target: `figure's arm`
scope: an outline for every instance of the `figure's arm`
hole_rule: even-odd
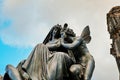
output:
[[[60,46],[60,41],[56,41],[58,42],[49,42],[45,45],[51,50],[56,49]]]
[[[89,26],[86,26],[83,30],[81,34],[82,35],[77,38],[71,43],[64,43],[64,37],[66,37],[66,36],[65,32],[62,32],[61,34],[62,40],[61,41],[61,45],[66,48],[71,49],[75,48],[80,45],[80,44],[83,40],[85,43],[89,43],[91,39],[90,33]]]
[[[61,39],[61,45],[66,48],[69,49],[71,49],[75,48],[80,45],[80,44],[83,40],[83,39],[79,37],[80,38],[76,38],[72,43],[64,43],[64,39]]]

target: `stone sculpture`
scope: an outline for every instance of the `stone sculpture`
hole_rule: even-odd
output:
[[[85,27],[81,35],[77,37],[76,36],[72,29],[68,28],[68,24],[66,22],[62,28],[62,26],[58,24],[52,27],[52,28],[48,34],[43,42],[44,43],[37,44],[27,59],[20,62],[17,67],[15,67],[11,65],[7,65],[6,68],[6,72],[4,76],[3,80],[91,80],[92,75],[94,70],[95,64],[94,59],[89,52],[86,46],[86,43],[89,43],[91,39],[90,33],[89,26]]]

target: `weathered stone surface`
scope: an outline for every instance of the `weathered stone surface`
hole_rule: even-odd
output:
[[[108,31],[110,33],[110,37],[112,40],[112,45],[111,43],[112,47],[110,50],[111,50],[110,53],[115,57],[117,64],[119,72],[120,74],[120,6],[115,6],[117,7],[114,7],[111,9],[107,15],[107,19]]]
[[[17,67],[15,67],[11,65],[10,64],[6,66],[6,72],[4,76],[4,80],[91,80],[92,75],[95,67],[95,62],[93,57],[90,53],[86,45],[87,44],[89,43],[91,39],[89,26],[86,26],[83,30],[81,35],[80,36],[76,36],[72,29],[68,28],[68,24],[64,24],[63,28],[62,26],[57,24],[52,28],[43,42],[44,43],[37,44],[27,59],[20,62]]]

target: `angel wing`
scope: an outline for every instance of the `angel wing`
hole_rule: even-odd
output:
[[[91,40],[90,31],[89,26],[86,26],[83,30],[81,34],[81,38],[84,38],[82,39],[86,42],[84,43],[89,43]]]

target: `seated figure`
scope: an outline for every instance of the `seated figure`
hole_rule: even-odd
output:
[[[43,43],[41,44],[36,45],[35,47],[27,59],[19,63],[19,64],[16,68],[11,65],[7,65],[6,68],[6,72],[4,78],[4,80],[69,80],[69,69],[72,64],[73,64],[73,60],[71,58],[67,53],[67,48],[66,50],[63,46],[62,48],[60,41],[61,41],[60,35],[61,27],[60,25],[57,25],[53,27],[50,31]]]
[[[52,28],[43,42],[44,43],[37,44],[26,60],[21,61],[18,65],[19,66],[15,67],[11,65],[7,65],[6,68],[6,72],[3,80],[90,80],[94,69],[94,60],[92,56],[90,54],[86,46],[86,43],[89,43],[90,39],[89,31],[88,27],[84,29],[84,30],[81,36],[80,37],[76,37],[74,32],[70,29],[66,27],[68,26],[66,23],[62,29],[61,25],[56,25]]]

